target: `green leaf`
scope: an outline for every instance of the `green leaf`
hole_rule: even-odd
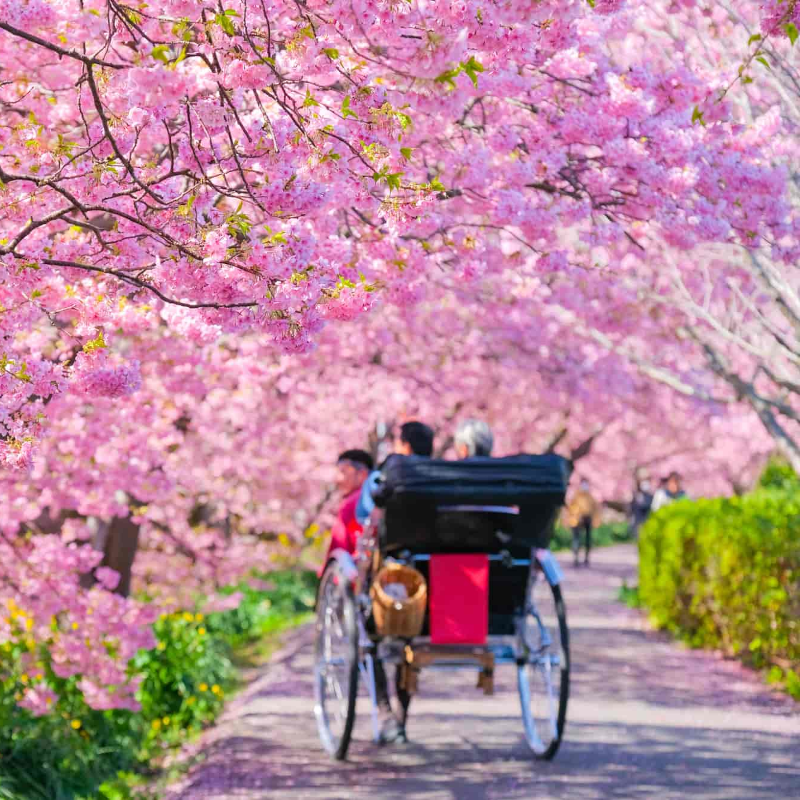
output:
[[[698,121],[701,125],[705,124],[703,117],[703,112],[698,108],[700,107],[695,106],[692,114],[691,121],[693,125]]]
[[[236,35],[236,30],[230,17],[236,13],[227,11],[225,13],[217,14],[214,19],[215,22],[220,25],[224,32],[229,35],[232,36]]]
[[[478,85],[477,74],[484,72],[484,66],[475,60],[474,56],[471,56],[467,62],[462,62],[461,66],[463,70],[468,76],[477,90]]]
[[[456,67],[445,71],[438,75],[434,80],[437,83],[442,83],[447,84],[449,88],[454,89],[456,88],[455,78],[459,75],[462,69],[461,63]]]
[[[176,213],[184,217],[189,217],[191,213],[196,197],[193,195],[191,195],[186,202],[178,207]]]
[[[303,107],[319,106],[319,102],[315,100],[307,88],[305,98],[303,103]]]
[[[771,70],[771,66],[770,65],[764,56],[757,56],[755,60],[762,64],[767,68]]]
[[[392,189],[400,189],[401,185],[400,181],[404,173],[402,171],[397,173],[388,173],[385,177],[387,185]]]
[[[403,157],[406,161],[410,161],[413,152],[413,148],[407,147],[401,147],[400,152]]]
[[[794,45],[797,39],[799,34],[798,29],[795,24],[790,22],[786,25],[784,29],[792,45]]]
[[[165,64],[169,64],[169,47],[163,44],[159,44],[154,47],[151,52],[151,56],[156,60],[160,61]]]
[[[343,117],[346,119],[347,117],[351,116],[356,119],[358,119],[357,114],[350,109],[350,96],[348,95],[343,99],[341,108]]]
[[[338,49],[334,48],[324,48],[322,51],[326,56],[332,60],[335,60],[339,58],[339,53]]]
[[[173,63],[172,61],[171,67],[174,68],[186,58],[187,50],[185,44],[182,48],[180,53]]]
[[[97,336],[92,340],[85,343],[82,348],[84,352],[89,353],[98,349],[105,349],[107,345],[104,339],[104,335],[102,330],[99,330]]]
[[[758,33],[751,35],[748,41],[748,46],[754,43],[755,42],[760,41],[762,38],[761,34]]]

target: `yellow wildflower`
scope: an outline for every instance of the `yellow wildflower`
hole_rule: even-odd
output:
[[[70,724],[73,729],[77,730],[81,728],[81,721],[77,719],[73,719]]]
[[[208,691],[209,686],[205,683],[201,683],[199,686],[199,691],[204,692]]]

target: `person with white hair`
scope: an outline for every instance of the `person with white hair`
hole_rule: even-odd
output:
[[[490,427],[485,421],[474,419],[463,420],[458,426],[454,438],[455,451],[458,459],[464,459],[479,456],[490,456],[494,442],[493,435]]]

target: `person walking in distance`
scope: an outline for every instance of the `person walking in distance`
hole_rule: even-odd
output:
[[[682,487],[682,480],[681,475],[677,472],[673,471],[666,480],[666,484],[656,492],[653,498],[651,510],[654,512],[676,500],[684,498],[688,496]]]
[[[649,516],[653,502],[654,496],[652,492],[649,478],[643,477],[637,480],[629,510],[629,520],[631,537],[634,541],[638,540],[639,530]]]
[[[590,557],[592,529],[599,523],[600,509],[599,505],[591,494],[589,481],[583,477],[580,482],[579,489],[572,497],[566,508],[566,523],[572,532],[572,547],[575,567],[580,565],[579,555],[581,534],[583,534],[585,551],[584,564],[588,566]]]

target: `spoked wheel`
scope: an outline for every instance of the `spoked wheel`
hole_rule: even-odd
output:
[[[518,686],[526,739],[535,757],[550,760],[556,754],[563,735],[569,691],[569,647],[565,608],[560,587],[550,584],[541,569],[534,569],[531,577],[528,609],[520,628],[521,661],[518,665]]]
[[[323,575],[318,594],[314,671],[315,701],[315,714],[321,741],[325,749],[336,759],[345,759],[355,719],[358,673],[358,635],[355,600],[352,586],[343,576],[336,562],[332,561],[328,565]]]

